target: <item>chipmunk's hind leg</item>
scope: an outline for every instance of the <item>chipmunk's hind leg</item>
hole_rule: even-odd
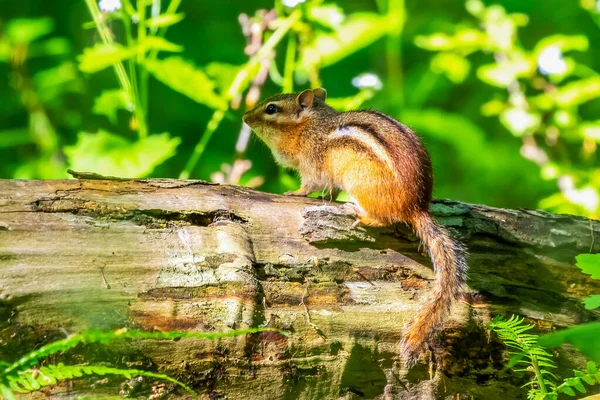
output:
[[[360,205],[353,197],[351,202],[343,204],[345,208],[349,209],[351,213],[355,215],[356,219],[352,226],[353,228],[359,225],[369,226],[376,227],[381,227],[386,226],[386,224],[368,215],[368,214]]]
[[[375,227],[382,227],[387,225],[387,224],[373,218],[366,214],[358,214],[357,217],[357,224],[359,223],[363,225]]]

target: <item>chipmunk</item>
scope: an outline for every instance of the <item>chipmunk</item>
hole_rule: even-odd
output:
[[[339,112],[325,104],[326,92],[322,87],[297,94],[282,94],[271,97],[245,113],[243,119],[269,147],[278,163],[299,171],[302,187],[287,195],[304,196],[327,187],[336,197],[340,190],[346,190],[353,200],[358,222],[371,226],[383,226],[398,222],[407,223],[416,231],[432,260],[436,274],[436,282],[432,294],[410,323],[405,327],[400,350],[407,364],[414,364],[425,345],[437,331],[455,299],[462,293],[467,267],[463,245],[451,237],[448,231],[434,220],[429,213],[428,207],[432,197],[433,176],[430,157],[421,141],[413,131],[391,117],[374,110]]]

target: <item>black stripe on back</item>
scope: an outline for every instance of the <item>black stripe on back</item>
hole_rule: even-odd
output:
[[[373,110],[367,110],[368,113],[373,114],[377,116],[386,120],[394,125],[399,128],[402,133],[407,134],[409,133],[408,129],[409,128],[404,125],[400,123],[400,122],[389,116],[383,113]]]
[[[367,110],[367,112],[371,114],[381,118],[387,121],[397,127],[403,135],[403,137],[407,139],[406,143],[411,146],[414,151],[422,153],[427,153],[425,158],[429,159],[429,156],[421,140],[417,134],[409,128],[393,118],[387,115],[377,111],[373,110]]]
[[[375,128],[369,124],[365,123],[359,123],[349,122],[339,126],[339,129],[349,128],[352,127],[357,128],[363,131],[368,133],[384,148],[388,149],[389,147],[387,143],[379,133],[376,128]]]

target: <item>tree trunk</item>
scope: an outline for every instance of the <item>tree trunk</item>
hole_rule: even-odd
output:
[[[599,313],[583,309],[581,298],[600,291],[600,285],[574,266],[576,254],[600,251],[600,221],[529,210],[508,210],[437,199],[431,206],[432,213],[467,245],[470,255],[469,294],[453,308],[441,334],[431,345],[432,364],[425,361],[408,370],[397,356],[401,330],[423,302],[434,282],[430,260],[420,252],[418,240],[405,225],[379,229],[352,227],[354,220],[338,203],[268,194],[242,187],[212,185],[202,181],[94,179],[55,181],[0,181],[0,359],[12,362],[27,351],[68,334],[94,328],[107,330],[128,327],[151,331],[223,331],[259,326],[277,327],[292,332],[289,337],[270,332],[213,341],[196,339],[116,341],[107,346],[85,345],[49,361],[90,362],[162,372],[187,383],[206,398],[291,399],[383,398],[388,399],[515,399],[524,397],[526,377],[502,370],[507,357],[505,348],[485,328],[494,315],[522,314],[543,333],[599,318]],[[149,392],[133,390],[117,378],[96,378],[60,384],[43,392],[53,398],[126,394],[147,398]],[[582,363],[576,351],[562,350],[559,361],[563,370]],[[167,386],[167,398],[185,397],[185,393]]]

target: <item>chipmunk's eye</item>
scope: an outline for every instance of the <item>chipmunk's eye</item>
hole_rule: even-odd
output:
[[[282,110],[277,106],[274,104],[269,104],[266,108],[265,110],[266,114],[272,115]]]

